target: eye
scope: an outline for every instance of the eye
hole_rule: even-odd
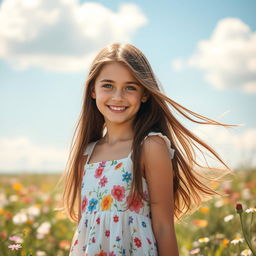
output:
[[[107,88],[111,88],[112,86],[112,84],[103,84],[102,87]]]
[[[134,86],[127,86],[127,88],[126,86],[127,90],[136,90],[136,87]]]

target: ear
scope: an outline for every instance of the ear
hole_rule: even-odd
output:
[[[145,92],[142,98],[141,97],[141,102],[144,103],[148,100],[148,96]]]
[[[92,85],[91,93],[91,97],[94,99],[96,99],[95,87],[93,86]]]

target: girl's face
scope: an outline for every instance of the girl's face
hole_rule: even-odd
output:
[[[118,62],[112,62],[104,65],[96,79],[95,84],[92,91],[92,96],[96,101],[97,108],[101,112],[105,119],[106,124],[114,123],[119,124],[130,122],[131,124],[135,117],[140,107],[141,102],[145,102],[147,98],[144,94],[143,87],[139,85],[139,84],[127,67],[123,64]]]

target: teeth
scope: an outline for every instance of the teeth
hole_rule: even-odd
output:
[[[120,111],[125,110],[125,107],[120,107],[110,106],[109,105],[110,109]]]

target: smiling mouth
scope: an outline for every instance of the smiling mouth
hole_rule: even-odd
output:
[[[127,109],[129,107],[123,106],[115,106],[107,105],[110,110],[115,111],[121,112]]]

